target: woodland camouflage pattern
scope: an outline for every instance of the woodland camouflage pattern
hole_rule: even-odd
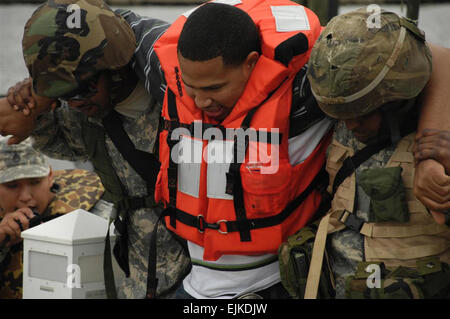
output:
[[[55,197],[42,215],[44,218],[51,215],[68,213],[76,209],[81,208],[87,211],[91,210],[103,194],[104,189],[99,178],[95,173],[85,170],[63,170],[54,172],[54,181],[59,187]],[[11,247],[3,260],[0,264],[0,299],[21,299],[23,290],[23,241]]]
[[[67,18],[66,7],[69,1],[50,1],[36,12],[27,24],[23,45],[25,60],[33,78],[35,90],[40,94],[51,97],[61,96],[79,87],[80,82],[90,78],[97,70],[119,68],[130,62],[136,49],[136,36],[125,20],[112,12],[101,1],[91,0],[81,0],[74,2],[84,10],[83,15],[83,27],[75,34],[62,24]],[[146,183],[124,159],[105,132],[100,120],[88,117],[71,109],[63,102],[63,106],[41,116],[33,133],[36,142],[34,146],[50,157],[69,160],[90,160],[91,152],[84,134],[90,126],[101,131],[100,141],[105,140],[107,154],[104,160],[111,164],[121,184],[123,196],[137,197],[148,196]],[[130,221],[128,225],[128,241],[130,276],[121,283],[118,290],[118,298],[144,298],[146,293],[147,268],[150,236],[158,221],[157,214],[161,207],[136,209],[130,212]],[[179,243],[161,222],[159,222],[157,244],[157,298],[169,297],[190,269],[190,260]],[[136,119],[123,116],[123,126],[137,150],[154,153],[161,108],[161,104],[153,103]],[[65,49],[73,44],[79,53],[74,56]],[[63,6],[59,13],[63,18],[55,25],[57,13],[55,6]],[[63,30],[65,34],[47,32],[48,26]],[[149,41],[148,31],[143,33],[140,39]],[[35,36],[30,31],[32,26],[41,31]],[[157,29],[163,32],[168,25],[162,24]],[[48,48],[55,48],[55,58]],[[137,60],[145,64],[147,59]],[[53,46],[42,46],[48,42]],[[160,85],[153,86],[158,90]],[[141,81],[146,80],[140,76]]]
[[[34,91],[39,95],[53,98],[62,96],[73,91],[79,87],[80,83],[88,79],[99,71],[107,69],[114,70],[126,65],[133,55],[136,45],[136,41],[133,31],[121,16],[117,15],[102,0],[81,0],[77,1],[55,0],[50,0],[39,7],[26,24],[22,44],[25,63],[33,80]],[[76,4],[80,8],[78,12],[69,5]],[[80,19],[80,25],[76,25],[78,15]]]
[[[400,17],[394,13],[383,11],[380,15],[380,27],[368,28],[367,22],[370,14],[365,7],[336,17],[329,22],[314,45],[309,62],[308,75],[312,91],[318,102],[319,107],[327,114],[333,118],[344,119],[352,118],[370,113],[381,105],[394,100],[409,99],[417,96],[423,89],[428,80],[431,73],[431,53],[425,41],[423,32],[410,21]],[[398,51],[394,49],[399,37],[400,31],[403,27],[406,31],[406,35]],[[382,72],[384,68],[389,66],[386,74],[380,78],[381,83],[372,88],[368,87]],[[352,101],[345,99],[351,96],[361,92],[368,89]],[[396,52],[398,55],[392,65],[389,61]]]

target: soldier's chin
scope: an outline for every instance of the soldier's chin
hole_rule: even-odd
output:
[[[367,144],[371,139],[371,136],[367,134],[363,134],[355,132],[353,132],[354,137],[360,142]]]
[[[362,143],[367,144],[369,142],[369,138],[365,137],[356,137],[357,140]]]
[[[77,110],[82,113],[89,117],[99,117],[100,109],[98,105],[94,104],[91,104],[77,109]]]
[[[360,142],[367,145],[375,143],[378,141],[378,136],[376,135],[372,135],[356,136],[355,134],[355,138]]]
[[[87,116],[92,117],[96,117],[99,112],[99,108],[97,106],[93,106],[91,107],[85,112],[84,112]]]

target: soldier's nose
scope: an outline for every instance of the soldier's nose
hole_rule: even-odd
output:
[[[32,192],[28,187],[23,187],[20,192],[19,199],[22,203],[27,204],[33,199]]]

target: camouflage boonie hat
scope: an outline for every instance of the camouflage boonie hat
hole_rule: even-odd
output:
[[[7,145],[7,138],[0,139],[0,183],[4,183],[25,178],[36,178],[49,176],[48,175],[50,171],[50,167],[44,155],[33,149],[31,139],[29,138],[17,145]]]
[[[308,77],[310,81],[312,90],[320,108],[331,117],[341,119],[348,119],[358,117],[369,113],[386,103],[392,101],[410,99],[415,97],[421,92],[428,81],[431,73],[431,53],[425,41],[424,33],[416,27],[415,23],[394,13],[381,10],[380,14],[372,17],[365,7],[336,17],[330,21],[313,47],[309,62]]]
[[[84,82],[102,70],[112,70],[117,69],[128,64],[134,53],[136,46],[135,36],[130,26],[121,16],[115,14],[102,0],[81,0],[77,1],[55,0],[49,0],[38,8],[27,22],[25,27],[22,45],[25,62],[33,81],[33,88],[38,95],[54,98],[61,97],[74,91]]]

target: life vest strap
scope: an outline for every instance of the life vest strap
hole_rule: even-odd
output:
[[[233,232],[248,232],[251,230],[270,227],[280,224],[294,212],[311,193],[315,189],[323,189],[322,184],[328,179],[328,175],[324,168],[320,172],[305,190],[287,205],[280,213],[273,216],[260,218],[238,220],[234,221],[220,220],[214,223],[207,223],[202,215],[195,216],[176,208],[170,207],[164,211],[164,216],[171,216],[180,222],[188,226],[196,228],[202,233],[207,229],[212,229],[217,231],[224,235]]]
[[[148,193],[152,195],[150,195],[141,197],[126,197],[119,201],[115,203],[117,208],[118,212],[127,212],[132,211],[143,208],[151,208],[156,206],[157,205],[154,198],[153,194],[154,192],[152,188]]]

